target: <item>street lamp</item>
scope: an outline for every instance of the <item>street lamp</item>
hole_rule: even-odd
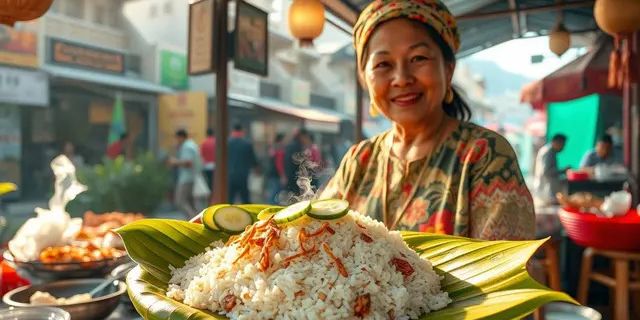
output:
[[[0,0],[0,24],[4,24],[12,26],[18,21],[26,21],[35,19],[45,14],[54,0]]]
[[[324,11],[324,5],[318,0],[294,0],[289,9],[288,19],[290,32],[294,37],[298,39],[301,47],[309,47],[313,45],[313,40],[321,34],[323,30],[325,20]]]
[[[597,25],[605,32],[613,36],[620,34],[630,34],[640,29],[640,1],[636,0],[596,0],[594,7],[594,15]]]

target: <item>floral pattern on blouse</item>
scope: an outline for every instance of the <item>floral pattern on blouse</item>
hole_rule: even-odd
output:
[[[506,139],[494,132],[468,122],[461,123],[433,153],[415,161],[406,162],[390,154],[387,141],[391,132],[386,132],[351,147],[343,159],[335,175],[321,193],[320,198],[342,198],[349,201],[353,209],[379,220],[396,229],[448,234],[484,239],[530,239],[534,237],[535,221],[532,197],[524,182],[514,151]],[[383,202],[384,183],[387,183],[387,217],[383,216]],[[388,170],[384,170],[384,164],[388,164]]]

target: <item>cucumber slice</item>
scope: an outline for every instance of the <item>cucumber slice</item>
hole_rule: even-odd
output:
[[[238,234],[243,232],[247,226],[253,224],[253,217],[250,213],[245,210],[235,206],[230,205],[228,206],[223,206],[217,209],[213,214],[213,221],[218,228],[218,229],[231,234]]]
[[[276,223],[281,224],[294,221],[295,220],[302,217],[310,210],[311,206],[311,202],[307,200],[306,201],[302,201],[295,204],[289,206],[281,210],[274,215],[273,219]]]
[[[213,218],[216,211],[220,208],[227,206],[229,206],[229,204],[219,204],[207,208],[202,211],[201,214],[201,220],[203,224],[207,227],[212,230],[218,230],[220,229],[216,226]]]
[[[278,206],[273,206],[275,207],[270,207],[266,208],[259,212],[258,216],[257,214],[257,219],[260,220],[267,220],[281,210],[285,208],[284,207]]]
[[[345,200],[335,199],[329,199],[323,200],[316,201],[311,204],[311,210],[306,214],[313,218],[323,220],[331,220],[340,218],[347,214],[349,209],[349,202]]]

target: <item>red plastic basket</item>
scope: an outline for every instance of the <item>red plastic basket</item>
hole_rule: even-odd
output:
[[[589,173],[581,171],[570,171],[568,172],[567,173],[567,179],[570,181],[585,181],[590,179],[590,177]]]
[[[565,208],[560,210],[559,215],[560,220],[568,235],[573,241],[582,246],[606,250],[631,251],[640,251],[640,217],[636,210],[630,210],[626,215],[613,217],[612,218],[602,217],[589,213],[584,213],[574,209]]]

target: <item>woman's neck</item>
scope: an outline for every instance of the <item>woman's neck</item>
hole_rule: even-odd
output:
[[[446,116],[443,112],[436,117],[430,119],[433,120],[423,124],[415,125],[403,125],[395,123],[392,131],[393,135],[392,145],[391,149],[393,154],[402,159],[412,161],[423,157],[427,154],[433,151],[443,137],[446,136],[450,126],[448,125],[452,119]]]

